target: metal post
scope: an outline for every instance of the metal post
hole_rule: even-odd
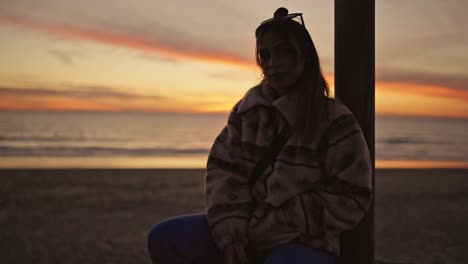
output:
[[[341,239],[341,253],[337,263],[342,264],[369,264],[374,263],[375,256],[374,249],[375,197],[375,96],[375,0],[335,0],[335,94],[353,113],[357,119],[363,131],[371,153],[373,168],[372,182],[374,199],[367,215],[355,229],[344,232]]]

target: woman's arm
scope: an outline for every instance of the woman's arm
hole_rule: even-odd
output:
[[[337,234],[342,231],[350,229],[356,226],[365,215],[369,208],[372,200],[372,167],[369,150],[365,139],[361,129],[357,121],[352,114],[344,114],[334,120],[326,131],[328,139],[325,143],[325,161],[323,165],[326,178],[325,184],[319,190],[312,193],[313,197],[324,210],[320,210],[322,224],[325,232]]]
[[[247,246],[247,231],[252,205],[252,199],[249,186],[250,163],[242,158],[242,144],[241,140],[242,128],[242,121],[235,108],[230,114],[226,125],[217,137],[212,147],[208,157],[206,179],[206,187],[205,191],[207,220],[212,232],[213,239],[222,252],[227,245],[233,243],[240,243]]]
[[[352,115],[346,114],[335,118],[327,130],[328,139],[324,139],[322,173],[326,180],[320,179],[311,187],[308,182],[304,184],[304,190],[280,204],[273,204],[265,203],[265,207],[258,206],[254,213],[251,229],[252,235],[262,241],[269,241],[263,246],[267,247],[288,241],[296,235],[294,231],[299,230],[307,235],[303,238],[312,244],[319,247],[325,246],[329,250],[339,254],[339,234],[343,231],[351,229],[357,225],[367,212],[372,198],[372,167],[368,148],[360,127]],[[311,165],[311,173],[320,175],[319,169]],[[317,177],[312,174],[311,179]],[[294,164],[294,159],[289,163]]]

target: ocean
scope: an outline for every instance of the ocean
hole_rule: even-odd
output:
[[[126,113],[66,112],[0,112],[0,168],[168,168],[205,168],[208,153],[215,138],[226,123],[227,114]],[[376,167],[413,166],[443,164],[456,167],[468,165],[468,119],[458,119],[402,117],[376,117]]]

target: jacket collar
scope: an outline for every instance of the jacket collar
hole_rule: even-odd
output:
[[[298,89],[295,89],[282,96],[278,98],[272,88],[265,83],[261,83],[250,90],[242,99],[239,105],[238,112],[239,114],[245,112],[246,112],[254,107],[258,106],[275,107],[285,118],[288,121],[289,125],[294,126],[296,122],[297,115],[295,112],[296,107],[294,107],[298,104],[299,94]]]

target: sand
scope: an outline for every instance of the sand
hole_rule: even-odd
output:
[[[146,235],[150,228],[165,218],[183,214],[202,213],[204,206],[204,170],[99,170],[95,169],[87,170],[34,170],[0,170],[0,263],[110,263],[150,263],[146,249]],[[376,174],[376,209],[375,244],[376,260],[392,263],[468,263],[468,170],[446,169],[437,170],[411,169],[393,170],[378,170]]]

